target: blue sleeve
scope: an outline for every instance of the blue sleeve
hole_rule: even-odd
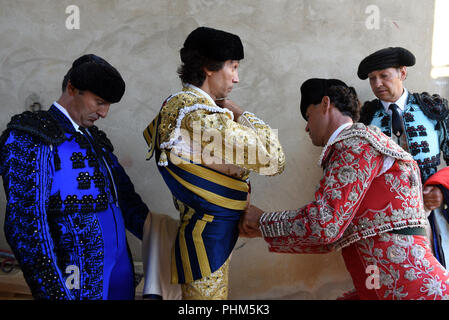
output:
[[[112,163],[112,170],[117,187],[118,201],[123,214],[126,228],[139,239],[142,240],[143,234],[143,226],[149,210],[147,206],[142,200],[139,194],[135,192],[134,186],[124,169],[119,163],[117,158],[110,152]]]
[[[31,136],[13,131],[8,136],[1,139],[5,143],[1,145],[0,173],[3,177],[3,183],[7,201],[4,228],[6,239],[20,265],[27,283],[35,299],[73,299],[65,284],[65,278],[57,263],[57,259],[46,215],[46,196],[50,182],[50,175],[48,163],[49,148],[35,141]]]

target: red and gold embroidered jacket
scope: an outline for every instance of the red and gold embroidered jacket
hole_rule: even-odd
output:
[[[319,184],[314,201],[297,210],[264,213],[260,220],[262,233],[269,246],[269,250],[275,252],[300,253],[323,253],[342,248],[359,240],[389,231],[409,227],[424,227],[428,223],[423,209],[421,184],[419,168],[410,154],[406,152],[377,128],[356,123],[341,132],[334,141],[324,147],[319,163],[324,168],[324,175]]]

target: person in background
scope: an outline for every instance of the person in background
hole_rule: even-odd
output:
[[[365,102],[361,111],[360,122],[377,126],[387,135],[413,156],[420,169],[423,184],[439,170],[441,152],[447,165],[449,161],[449,110],[447,100],[435,94],[431,95],[425,92],[421,93],[412,93],[407,90],[404,85],[408,72],[407,68],[416,64],[416,57],[408,50],[401,47],[389,47],[377,51],[369,55],[360,62],[357,73],[359,78],[363,80],[368,79],[371,89],[377,99]],[[437,258],[443,266],[449,266],[449,218],[440,208],[443,201],[442,185],[427,184],[423,190],[424,207],[428,210],[433,210],[429,215],[431,237],[433,241],[433,251]],[[449,203],[446,197],[445,204]]]

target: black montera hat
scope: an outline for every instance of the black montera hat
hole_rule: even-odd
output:
[[[335,86],[340,86],[349,87],[343,81],[336,79],[330,79],[312,78],[307,80],[301,85],[300,89],[301,93],[301,97],[300,108],[303,118],[307,121],[306,117],[306,113],[307,109],[310,104],[316,104],[320,103],[323,97],[327,95],[327,91],[330,87]]]
[[[363,80],[367,79],[369,73],[376,70],[380,70],[392,67],[411,66],[415,64],[416,60],[414,55],[409,51],[401,47],[388,47],[375,52],[363,59],[359,65],[357,74],[359,78]]]
[[[73,86],[79,90],[85,90],[93,93],[108,102],[113,103],[120,101],[125,91],[125,83],[120,74],[115,68],[102,58],[92,54],[87,54],[82,56],[74,61],[71,68],[66,75],[64,81],[69,80]]]
[[[244,52],[242,43],[239,36],[223,31],[207,27],[199,27],[191,32],[186,39],[183,47],[180,51],[181,60],[184,62],[183,55],[190,50],[196,50],[204,57],[218,61],[235,60],[242,60],[244,57]]]

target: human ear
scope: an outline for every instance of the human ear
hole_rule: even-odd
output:
[[[211,76],[213,72],[205,67],[203,67],[203,70],[206,75],[210,77]]]
[[[76,93],[77,89],[71,84],[70,79],[67,84],[66,91],[67,89],[67,93],[71,96],[74,96]]]
[[[407,75],[407,70],[406,66],[402,66],[399,71],[400,71],[400,77],[401,81],[404,81],[406,79]]]
[[[329,110],[330,106],[330,100],[329,96],[325,96],[322,98],[321,105],[322,109],[324,114],[325,113]]]

